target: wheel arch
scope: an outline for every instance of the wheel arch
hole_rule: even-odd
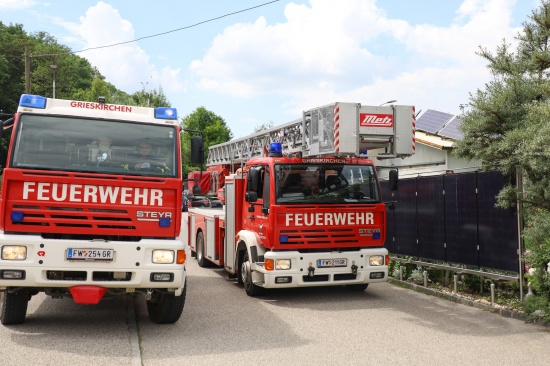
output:
[[[244,253],[244,251],[247,251],[250,259],[253,262],[263,261],[263,256],[266,250],[258,244],[254,233],[245,230],[241,230],[238,234],[239,239],[236,246],[235,257],[235,266],[240,272],[240,267]]]

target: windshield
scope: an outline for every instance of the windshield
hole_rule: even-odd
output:
[[[50,170],[60,170],[67,171],[112,173],[154,176],[177,176],[176,145],[179,141],[174,126],[159,125],[55,116],[32,115],[22,114],[19,125],[11,163],[11,167]]]
[[[283,164],[275,166],[276,203],[376,203],[380,201],[376,175],[373,165],[346,165],[322,164],[318,165],[306,164]]]

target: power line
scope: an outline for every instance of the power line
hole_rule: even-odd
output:
[[[38,57],[55,56],[67,54],[74,54],[92,50],[106,48],[137,42],[146,39],[160,36],[179,31],[184,30],[191,28],[210,22],[224,18],[230,16],[248,11],[268,5],[280,1],[278,0],[274,0],[259,5],[244,9],[206,20],[187,26],[180,28],[156,34],[142,37],[132,40],[108,45],[93,47],[85,49],[79,51],[75,51],[60,53],[50,54],[34,55],[30,57]]]

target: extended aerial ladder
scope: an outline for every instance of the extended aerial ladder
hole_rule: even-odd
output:
[[[224,165],[231,166],[232,172],[234,165],[244,164],[250,158],[267,156],[269,147],[272,142],[282,142],[283,154],[299,154],[303,157],[344,156],[358,156],[385,159],[411,156],[415,150],[415,106],[398,105],[378,106],[362,106],[362,104],[337,102],[333,104],[327,105],[304,111],[302,118],[261,132],[210,147],[207,162],[207,166]]]

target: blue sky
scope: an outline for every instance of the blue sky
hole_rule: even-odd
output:
[[[135,0],[72,1],[50,0],[0,0],[0,20],[5,24],[22,24],[28,34],[43,30],[74,51],[128,41],[165,32],[169,33],[118,46],[77,53],[88,60],[115,86],[129,93],[142,89],[161,87],[181,118],[202,106],[224,118],[236,138],[250,134],[264,123],[282,124],[301,117],[301,111],[338,101],[376,105],[396,99],[398,104],[415,105],[417,111],[432,109],[454,114],[460,113],[459,105],[469,103],[469,95],[491,80],[485,61],[475,54],[480,45],[494,51],[503,40],[514,45],[516,36],[531,13],[539,4],[538,0],[282,0],[272,2],[268,0],[159,0],[155,1]],[[172,31],[235,12],[239,13],[182,30]]]

